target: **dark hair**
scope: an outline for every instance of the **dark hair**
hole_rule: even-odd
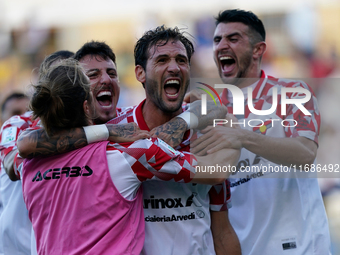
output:
[[[84,57],[88,55],[92,57],[99,56],[105,60],[111,59],[116,65],[116,57],[112,50],[106,43],[97,41],[92,41],[86,43],[75,53],[74,58],[79,61]]]
[[[51,65],[49,69],[45,69],[36,85],[34,85],[34,93],[30,102],[30,108],[32,109],[34,118],[39,117],[46,131],[49,135],[55,130],[59,128],[72,128],[72,127],[88,125],[87,120],[88,117],[84,111],[83,104],[85,100],[91,100],[90,93],[90,83],[81,66],[77,60],[71,59],[67,59]]]
[[[6,105],[10,100],[15,99],[28,99],[30,98],[26,95],[20,92],[15,92],[11,94],[10,94],[4,101],[1,106],[1,112],[4,113],[6,106]]]
[[[62,51],[57,51],[46,57],[45,58],[41,64],[39,70],[39,77],[43,73],[54,63],[59,60],[61,60],[69,58],[75,55],[74,54],[74,53],[70,51],[66,50],[60,50]]]
[[[149,57],[149,49],[153,46],[157,45],[158,46],[162,46],[168,43],[168,41],[172,39],[172,40],[179,41],[183,44],[186,50],[189,63],[192,55],[194,52],[194,47],[191,41],[184,36],[184,32],[181,32],[177,27],[173,28],[167,28],[163,25],[153,30],[150,30],[144,33],[144,34],[137,42],[134,49],[135,65],[139,65],[146,69],[146,64]],[[162,45],[157,43],[162,42]]]
[[[253,36],[252,37],[252,42],[253,44],[261,41],[265,41],[266,34],[264,26],[261,20],[253,13],[249,11],[247,11],[236,9],[231,9],[233,10],[228,10],[222,11],[219,13],[217,17],[215,17],[216,23],[215,21],[216,26],[220,23],[239,22],[244,24],[248,26]]]

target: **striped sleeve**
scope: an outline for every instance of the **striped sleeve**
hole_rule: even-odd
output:
[[[17,149],[16,143],[18,138],[21,133],[29,127],[32,123],[31,119],[31,115],[32,114],[28,113],[20,116],[14,116],[12,117],[4,123],[1,129],[0,136],[0,160],[2,161],[7,154],[16,149]]]
[[[224,183],[212,186],[209,192],[210,202],[210,210],[215,211],[224,211],[228,210],[231,206],[231,198],[230,183],[228,179],[224,182]]]
[[[142,139],[132,143],[123,143],[119,144],[115,143],[109,143],[112,149],[119,150],[129,164],[134,173],[140,181],[157,180],[181,182],[187,183],[191,181],[194,176],[195,171],[195,167],[197,164],[196,158],[189,153],[183,153],[175,150],[159,138]]]

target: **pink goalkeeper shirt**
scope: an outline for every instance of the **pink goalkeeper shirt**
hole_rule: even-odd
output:
[[[130,201],[123,198],[113,184],[107,165],[106,150],[107,142],[93,144],[69,153],[42,159],[42,158],[25,161],[23,168],[23,191],[25,200],[36,236],[38,254],[138,254],[144,244],[144,224],[142,208],[141,189],[137,192],[136,197]]]
[[[187,182],[191,180],[190,174],[194,171],[195,158],[190,155],[175,151],[162,141],[156,138],[140,140],[133,143],[120,144],[104,142],[92,144],[80,149],[60,155],[44,158],[36,158],[24,161],[22,172],[23,194],[36,237],[38,254],[102,254],[140,254],[144,243],[144,216],[143,212],[141,182],[148,180],[173,180],[179,182]],[[134,186],[133,199],[127,199],[123,192]]]

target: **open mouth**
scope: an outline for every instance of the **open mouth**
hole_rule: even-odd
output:
[[[171,79],[167,81],[164,86],[164,90],[167,96],[167,97],[172,98],[177,98],[179,90],[180,90],[180,83],[179,81],[174,79]]]
[[[236,62],[235,62],[234,58],[233,58],[229,56],[223,56],[219,58],[221,65],[222,71],[224,72],[228,72],[232,71],[234,67]]]
[[[100,105],[105,108],[111,107],[112,103],[112,92],[110,91],[102,91],[97,94],[96,99],[99,104]]]

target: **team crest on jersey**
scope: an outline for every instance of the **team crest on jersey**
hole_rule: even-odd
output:
[[[168,144],[162,140],[160,138],[159,140],[159,145],[161,145],[165,147],[174,154],[177,154],[175,150]]]
[[[1,140],[1,144],[4,144],[15,141],[17,133],[17,128],[15,127],[11,127],[7,128],[3,131]]]
[[[268,129],[272,127],[272,120],[268,120],[264,122],[262,126],[253,127],[253,131],[257,133],[259,133],[265,135]]]

